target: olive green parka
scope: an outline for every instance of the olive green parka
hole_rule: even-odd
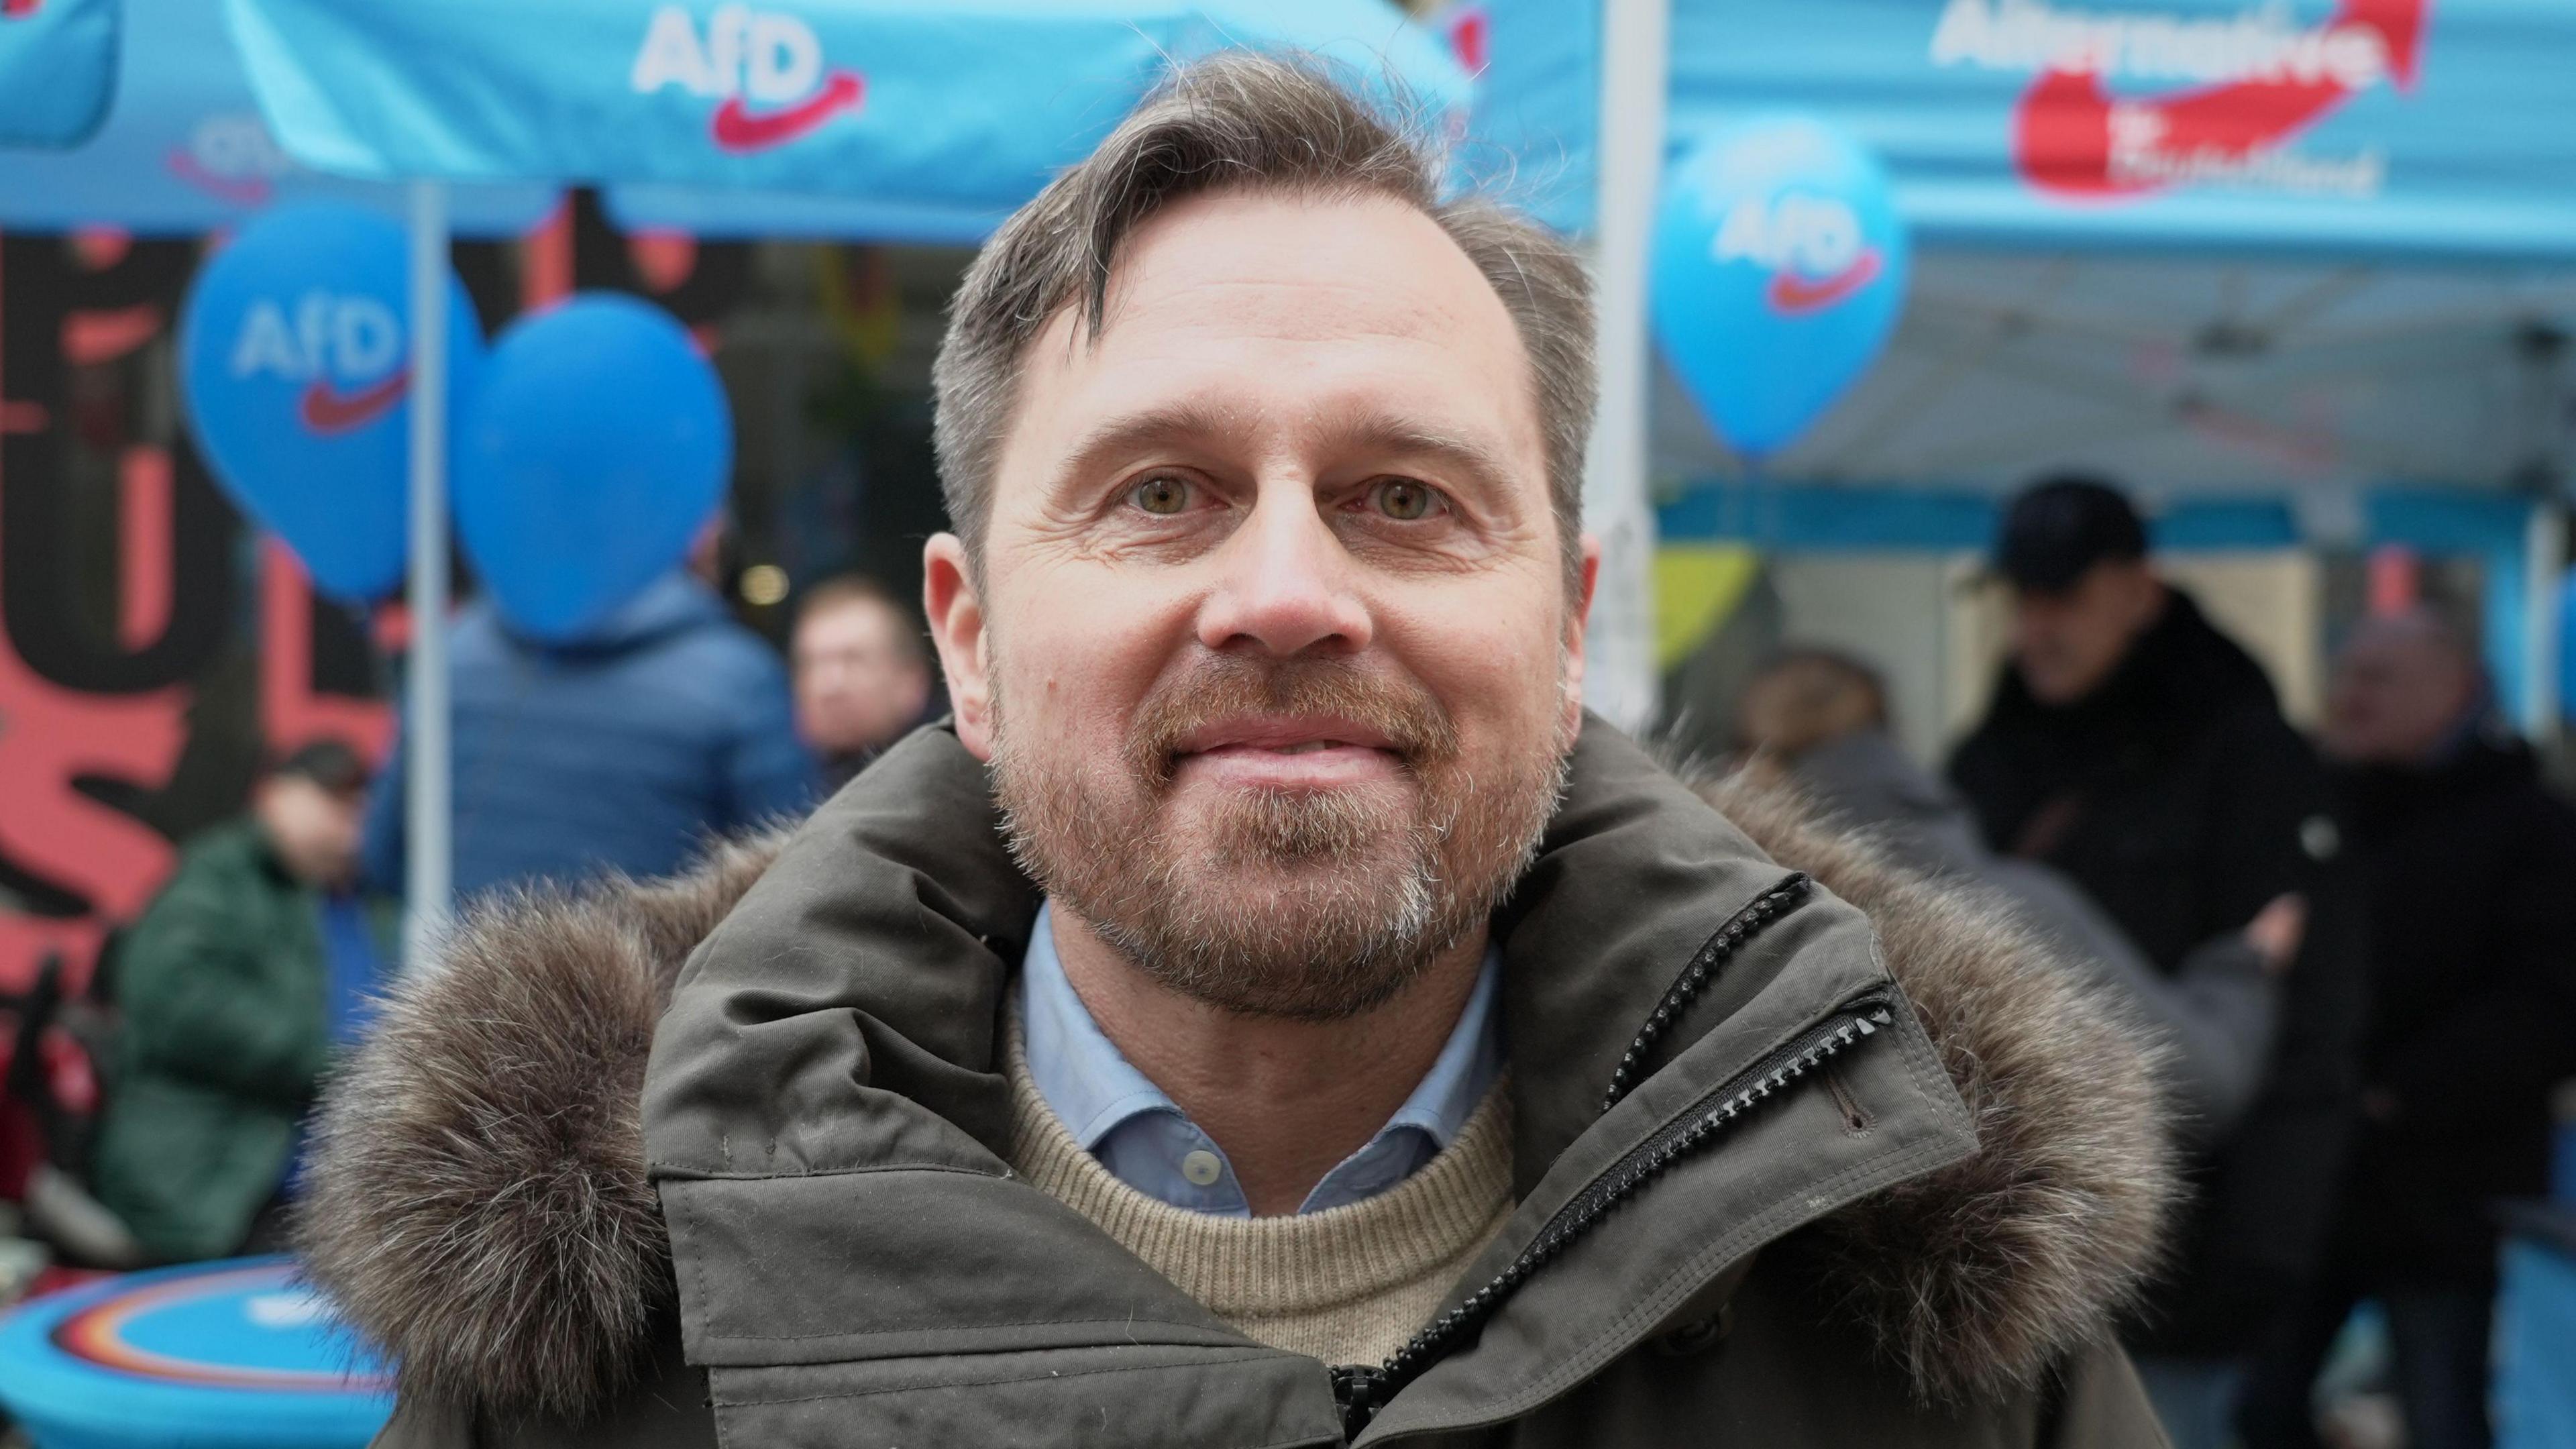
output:
[[[1252,1342],[1008,1167],[1008,1098],[999,1060],[1005,1000],[1038,899],[998,836],[984,769],[938,726],[899,745],[791,835],[726,847],[685,880],[499,903],[471,917],[401,990],[327,1104],[319,1188],[303,1227],[312,1273],[397,1361],[402,1405],[381,1443],[394,1446],[1591,1445],[2153,1446],[2163,1441],[2108,1326],[2147,1268],[2170,1187],[2144,1049],[1990,901],[1925,885],[1748,785],[1688,789],[1629,740],[1591,720],[1538,859],[1495,920],[1513,1101],[1516,1213],[1415,1343],[1384,1365],[1331,1365]]]

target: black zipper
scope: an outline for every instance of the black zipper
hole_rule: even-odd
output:
[[[1674,1020],[1678,1019],[1719,970],[1746,942],[1805,901],[1811,890],[1811,879],[1803,873],[1794,873],[1756,896],[1721,925],[1676,978],[1638,1032],[1614,1070],[1600,1109],[1605,1114],[1643,1077],[1650,1052]]]
[[[1376,1414],[1403,1386],[1475,1334],[1506,1297],[1555,1256],[1679,1160],[1709,1143],[1762,1101],[1894,1020],[1890,995],[1882,987],[1853,998],[1818,1023],[1713,1090],[1623,1156],[1555,1214],[1532,1241],[1499,1275],[1445,1313],[1380,1365],[1333,1366],[1330,1379],[1343,1415],[1346,1442],[1357,1438]]]

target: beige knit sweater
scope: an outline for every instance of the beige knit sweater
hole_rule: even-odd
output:
[[[1015,1019],[1007,1043],[1014,1108],[1013,1167],[1030,1182],[1079,1212],[1219,1317],[1262,1343],[1339,1364],[1375,1364],[1390,1355],[1432,1318],[1477,1254],[1497,1236],[1511,1213],[1511,1116],[1506,1082],[1498,1082],[1449,1146],[1402,1184],[1364,1201],[1313,1213],[1244,1219],[1175,1208],[1122,1183],[1084,1149],[1043,1100],[1030,1075]]]

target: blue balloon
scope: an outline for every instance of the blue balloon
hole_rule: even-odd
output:
[[[1652,321],[1667,356],[1719,434],[1739,452],[1758,459],[1789,443],[1859,377],[1886,343],[1901,310],[1909,264],[1909,244],[1882,166],[1856,143],[1818,119],[1771,115],[1723,127],[1692,148],[1668,174],[1652,248]]]
[[[572,642],[677,564],[722,498],[731,467],[733,438],[729,403],[713,368],[675,319],[647,303],[617,294],[585,294],[507,329],[494,345],[460,442],[454,494],[460,540],[505,621],[520,632],[545,640]]]
[[[178,340],[183,411],[216,477],[241,510],[288,543],[326,594],[358,602],[382,597],[401,584],[407,559],[410,349],[406,235],[398,223],[374,211],[336,202],[304,202],[272,208],[246,226],[199,270],[183,309]],[[482,355],[482,337],[466,292],[449,275],[447,390],[451,412],[470,392]]]

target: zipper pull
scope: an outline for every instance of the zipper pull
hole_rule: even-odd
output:
[[[1338,1365],[1330,1368],[1329,1372],[1336,1403],[1341,1412],[1345,1442],[1357,1439],[1366,1428],[1383,1402],[1381,1398],[1388,1376],[1384,1368],[1364,1365]]]

